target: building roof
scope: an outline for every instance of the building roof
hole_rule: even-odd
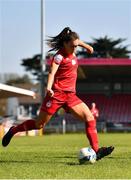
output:
[[[25,89],[16,87],[3,84],[0,83],[0,99],[3,98],[13,97],[26,96],[35,97],[35,92]]]
[[[131,66],[131,59],[123,58],[83,58],[78,60],[79,64],[79,65],[83,65],[88,66],[86,65],[91,66],[124,66],[122,65],[127,66]]]
[[[88,66],[96,66],[100,65],[102,66],[106,65],[107,67],[107,65],[112,66],[123,66],[121,65],[128,66],[126,65],[131,66],[131,59],[125,58],[79,58],[78,61],[79,65]],[[51,59],[47,59],[47,65],[50,65],[51,61]]]

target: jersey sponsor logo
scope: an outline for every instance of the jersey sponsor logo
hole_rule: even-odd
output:
[[[72,61],[72,65],[75,65],[76,64],[76,60],[74,58]]]
[[[47,108],[51,107],[52,103],[53,102],[49,101],[46,103],[46,107],[49,107]]]

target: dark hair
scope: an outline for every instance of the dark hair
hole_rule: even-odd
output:
[[[68,27],[67,27],[63,29],[58,35],[53,37],[49,37],[49,39],[47,39],[47,43],[52,49],[48,51],[54,51],[52,50],[56,51],[63,47],[63,43],[66,42],[70,42],[68,41],[79,39],[79,35],[75,32],[74,32]]]

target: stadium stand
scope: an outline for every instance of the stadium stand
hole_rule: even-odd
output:
[[[131,95],[129,94],[115,94],[110,97],[106,96],[107,95],[95,94],[79,94],[79,96],[90,108],[90,104],[93,102],[97,102],[96,103],[99,108],[100,114],[100,118],[104,118],[107,122],[121,123],[126,122],[131,122]]]

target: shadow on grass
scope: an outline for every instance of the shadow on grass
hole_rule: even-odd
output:
[[[53,159],[53,162],[60,164],[65,164],[70,166],[85,166],[85,164],[82,164],[80,165],[79,162],[69,162],[61,161],[61,159],[76,159],[76,157],[72,156],[55,156],[53,157],[43,157],[43,160],[39,160],[39,158],[37,161],[29,160],[20,160],[22,159],[16,160],[0,160],[0,164],[9,163],[31,163],[29,164],[33,163],[36,164],[34,163],[40,164],[47,163],[51,163],[52,161],[48,159]],[[113,159],[111,160],[116,159],[127,159],[124,157],[105,157],[108,159]],[[60,161],[57,161],[57,159],[60,159]],[[55,160],[56,158],[56,162]]]
[[[131,157],[117,157],[119,156],[115,157],[111,156],[113,157],[106,157],[106,159],[119,159],[117,160],[124,159],[130,159]]]
[[[58,159],[63,159],[63,158],[68,159],[69,158],[69,159],[76,159],[76,157],[75,156],[53,156],[53,157],[51,157],[51,158],[58,158]],[[49,158],[50,158],[50,157]]]
[[[0,164],[3,163],[33,163],[33,161],[21,160],[0,160]],[[36,163],[35,161],[34,163]]]
[[[12,159],[8,160],[9,159],[4,160],[0,160],[0,164],[8,164],[12,163],[16,164],[14,163],[18,164],[16,163],[22,164],[22,163],[37,164],[41,164],[45,163],[43,164],[55,162],[53,163],[58,164],[75,165],[79,165],[80,164],[71,162],[67,163],[66,160],[63,159],[68,159],[66,158],[71,159],[75,158],[74,159],[77,157],[63,156],[65,157],[61,156],[56,156],[54,157],[47,157],[45,158],[44,156],[42,160],[39,160],[39,159],[35,161],[36,160],[32,161],[34,160],[21,160],[23,159],[15,160]]]
[[[53,161],[55,163],[60,163],[65,164],[64,158],[66,159],[69,158],[76,158],[74,157],[67,157],[69,156],[63,157],[57,157],[59,156],[55,157],[47,157],[45,158],[44,156],[42,160],[39,160],[39,157],[36,161],[36,158],[33,162],[33,160],[21,160],[23,159],[15,160],[12,159],[8,160],[9,159],[5,160],[0,160],[0,164],[9,163],[31,163],[29,164],[34,163],[38,163],[39,164],[46,163],[44,164],[49,163],[51,163]],[[63,160],[63,161],[60,160],[64,159]],[[55,160],[56,158],[56,162]]]
[[[72,166],[82,166],[93,165],[89,163],[90,164],[79,164],[79,161],[78,163],[76,162],[68,162],[65,164]],[[119,159],[117,160],[123,159],[128,159],[123,157],[106,157],[106,159],[110,159],[114,160],[117,159],[115,160]],[[100,162],[102,160],[97,161]],[[72,158],[74,158],[73,156]],[[129,160],[131,157],[129,159],[128,157]]]
[[[78,163],[73,162],[70,162],[66,163],[66,165],[73,166],[80,166],[80,164]],[[83,163],[83,165],[84,165],[84,164]]]

